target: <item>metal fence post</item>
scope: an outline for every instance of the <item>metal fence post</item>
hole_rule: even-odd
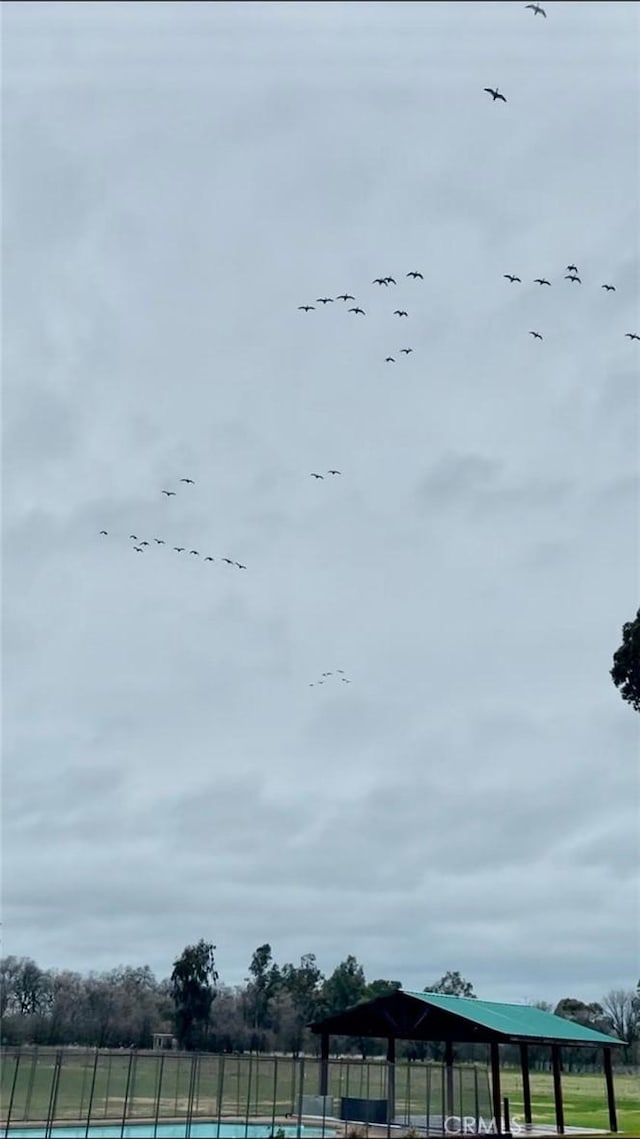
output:
[[[157,1074],[155,1102],[155,1113],[153,1139],[156,1139],[160,1110],[164,1063],[164,1053],[162,1052],[159,1058]]]
[[[305,1059],[303,1055],[300,1060],[299,1087],[297,1121],[297,1139],[300,1139],[302,1122],[302,1104],[304,1092],[304,1079]]]
[[[92,1113],[93,1102],[99,1057],[99,1050],[96,1046],[95,1052],[92,1077],[90,1088],[85,1131],[85,1139],[88,1137]]]
[[[62,1052],[58,1050],[55,1061],[49,1102],[45,1132],[45,1139],[50,1139],[51,1131],[55,1117],[60,1077],[60,1072],[62,1064]]]
[[[251,1053],[249,1055],[249,1060],[247,1084],[247,1095],[245,1107],[245,1139],[248,1134],[248,1123],[250,1114],[251,1106],[252,1076],[253,1057]]]
[[[31,1117],[30,1112],[32,1096],[35,1079],[40,1052],[37,1046],[32,1053],[32,1060],[23,1114],[23,1121],[29,1121]]]
[[[127,1070],[123,1108],[120,1136],[123,1139],[126,1122],[127,1111],[129,1094],[134,1057],[135,1053],[131,1052],[129,1054],[129,1062]]]
[[[107,1075],[105,1091],[105,1097],[104,1118],[107,1118],[109,1099],[109,1094],[111,1082],[112,1062],[112,1056],[109,1050],[107,1058],[108,1061],[107,1066]]]
[[[5,1139],[9,1134],[9,1129],[11,1118],[15,1092],[21,1056],[19,1049],[16,1053],[16,1058],[9,1100],[8,1112],[5,1127]]]
[[[274,1066],[273,1075],[273,1086],[272,1107],[271,1130],[272,1134],[274,1134],[275,1130],[276,1104],[278,1083],[277,1079],[278,1071],[278,1058],[274,1057],[273,1062]]]
[[[225,1057],[223,1053],[220,1058],[218,1072],[218,1084],[217,1107],[217,1130],[216,1135],[219,1136],[223,1103],[224,1089],[224,1079]]]
[[[190,1139],[193,1114],[193,1105],[195,1085],[199,1059],[199,1053],[193,1053],[189,1078],[187,1102],[186,1122],[185,1131],[185,1139]]]

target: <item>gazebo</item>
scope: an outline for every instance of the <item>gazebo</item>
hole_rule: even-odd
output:
[[[565,1134],[561,1073],[561,1050],[562,1046],[602,1048],[610,1130],[617,1131],[611,1048],[625,1044],[621,1040],[532,1006],[492,1002],[433,993],[397,990],[388,995],[358,1004],[341,1013],[310,1025],[311,1031],[321,1037],[319,1096],[328,1096],[329,1044],[331,1035],[383,1038],[387,1040],[388,1087],[387,1098],[387,1123],[392,1124],[395,1114],[395,1065],[397,1040],[442,1042],[445,1046],[446,1107],[448,1115],[454,1116],[453,1074],[454,1044],[488,1044],[490,1053],[492,1110],[496,1134],[504,1134],[500,1080],[500,1044],[519,1045],[522,1078],[525,1124],[532,1125],[529,1058],[529,1046],[549,1046],[552,1066],[557,1134]]]

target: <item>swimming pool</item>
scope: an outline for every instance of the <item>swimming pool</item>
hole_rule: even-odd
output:
[[[187,1131],[187,1121],[177,1123],[158,1123],[157,1128],[152,1124],[128,1124],[122,1129],[121,1125],[90,1125],[88,1131],[85,1125],[54,1125],[48,1133],[44,1127],[27,1128],[11,1126],[8,1133],[9,1139],[43,1139],[47,1134],[52,1139],[92,1139],[153,1139],[154,1134],[158,1139],[184,1139],[189,1136],[193,1139],[257,1139],[266,1139],[276,1132],[281,1139],[293,1139],[299,1135],[303,1139],[323,1135],[322,1128],[300,1127],[273,1128],[269,1125],[218,1123],[214,1121],[193,1121]],[[0,1136],[4,1133],[0,1124]],[[324,1131],[327,1136],[332,1133]]]

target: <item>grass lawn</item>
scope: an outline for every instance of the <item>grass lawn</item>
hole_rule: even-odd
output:
[[[90,1105],[93,1122],[122,1120],[125,1113],[128,1120],[153,1118],[159,1101],[159,1118],[186,1115],[191,1096],[194,1117],[281,1117],[287,1112],[297,1113],[300,1095],[318,1093],[318,1061],[294,1061],[290,1058],[202,1055],[198,1058],[172,1053],[130,1053],[117,1051],[99,1053],[96,1067],[94,1051],[64,1050],[62,1064],[58,1070],[55,1050],[24,1050],[18,1064],[10,1051],[2,1058],[0,1119],[6,1120],[13,1092],[12,1123],[48,1119],[57,1078],[54,1119],[87,1120]],[[436,1065],[398,1063],[396,1067],[396,1114],[439,1114],[442,1107],[441,1069]],[[568,1126],[608,1129],[604,1074],[563,1075],[565,1122]],[[386,1065],[331,1061],[329,1093],[336,1097],[386,1098]],[[488,1072],[480,1066],[476,1075],[471,1068],[456,1068],[456,1112],[472,1115],[476,1079],[481,1116],[491,1118]],[[628,1075],[615,1076],[619,1130],[640,1137],[640,1078]],[[532,1112],[535,1124],[555,1123],[552,1073],[531,1073]],[[522,1084],[519,1071],[502,1069],[501,1094],[509,1098],[512,1121],[523,1119]]]

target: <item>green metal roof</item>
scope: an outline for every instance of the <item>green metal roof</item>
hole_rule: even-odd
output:
[[[487,1001],[426,992],[401,991],[407,995],[434,1007],[461,1017],[481,1026],[508,1036],[521,1038],[528,1037],[533,1041],[547,1041],[580,1044],[624,1044],[617,1038],[583,1026],[576,1022],[531,1006]]]

